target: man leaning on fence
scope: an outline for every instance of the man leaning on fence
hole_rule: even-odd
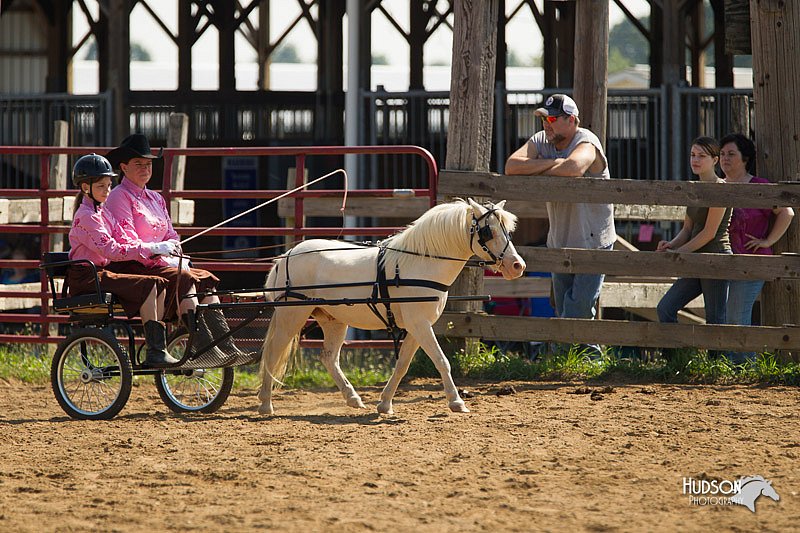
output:
[[[542,119],[543,130],[536,133],[521,147],[508,158],[504,172],[509,175],[538,175],[576,177],[610,178],[608,162],[598,137],[590,131],[580,127],[579,111],[577,105],[569,96],[558,94],[548,97],[543,107],[538,108],[534,113]],[[559,202],[547,202],[549,225],[547,247],[554,248],[611,249],[616,239],[612,204]],[[553,273],[553,289],[557,315],[562,318],[594,318],[596,305],[604,278],[604,274],[567,274]]]

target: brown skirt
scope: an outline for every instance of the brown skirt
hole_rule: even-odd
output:
[[[128,274],[148,276],[155,276],[166,279],[168,283],[165,305],[166,309],[164,320],[174,320],[177,316],[176,291],[180,280],[180,288],[177,293],[181,297],[191,292],[201,293],[213,290],[219,282],[218,278],[208,271],[194,268],[180,271],[176,268],[156,266],[152,267],[147,267],[135,261],[110,263],[106,268],[115,272]]]
[[[98,278],[101,290],[114,294],[117,300],[122,306],[128,318],[138,315],[143,304],[155,285],[160,293],[169,285],[166,278],[153,275],[136,275],[114,272],[110,264],[107,268],[97,267]],[[69,294],[75,296],[96,292],[95,279],[94,273],[90,266],[78,264],[70,267],[67,273],[67,279]]]

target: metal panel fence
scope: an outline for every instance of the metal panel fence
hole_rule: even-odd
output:
[[[607,154],[613,177],[640,179],[684,179],[689,175],[688,158],[689,142],[698,135],[723,136],[731,130],[731,102],[734,95],[752,96],[751,89],[666,87],[654,89],[608,91]],[[233,101],[220,101],[215,91],[195,91],[188,99],[175,92],[131,92],[129,130],[141,132],[153,140],[166,140],[169,113],[182,112],[190,116],[189,146],[250,145],[311,145],[319,142],[318,119],[320,108],[315,93],[243,92]],[[0,97],[0,145],[50,145],[54,120],[69,121],[70,145],[113,145],[109,93],[89,96],[58,94]],[[390,92],[382,90],[362,93],[363,107],[366,113],[359,143],[373,145],[415,144],[432,152],[441,167],[445,165],[449,111],[449,93],[424,91]],[[491,170],[502,173],[505,158],[541,127],[533,112],[554,89],[535,91],[508,91],[500,84],[495,91],[496,106]],[[370,156],[359,156],[358,186],[382,188],[416,188],[426,186],[426,172],[415,159],[403,158],[383,158],[379,161]],[[5,156],[0,162],[2,187],[28,188],[37,186],[38,161],[24,156]]]
[[[704,89],[677,87],[669,89],[662,87],[654,89],[627,90],[609,90],[607,104],[606,150],[612,175],[621,178],[658,180],[683,179],[690,176],[687,156],[692,139],[699,135],[708,135],[719,138],[731,131],[731,97],[735,95],[749,95],[752,109],[752,91],[747,89]],[[446,156],[447,130],[449,119],[449,93],[420,91],[398,92],[375,91],[363,94],[368,112],[362,142],[375,145],[386,145],[404,143],[418,144],[429,150],[443,167]],[[495,116],[493,150],[490,170],[502,173],[506,158],[532,135],[542,128],[534,112],[549,95],[559,91],[551,89],[536,91],[509,91],[498,85],[495,95]],[[407,178],[411,184],[415,178],[412,174]]]
[[[112,144],[111,133],[110,92],[96,95],[44,94],[28,95],[5,95],[0,98],[0,145],[50,146],[53,142],[55,120],[65,120],[69,126],[69,145],[74,146],[100,146]],[[39,160],[35,157],[20,155],[3,155],[0,159],[0,188],[37,188],[39,184]]]

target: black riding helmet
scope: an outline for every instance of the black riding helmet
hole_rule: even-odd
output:
[[[72,180],[74,185],[78,188],[83,181],[91,184],[103,177],[109,177],[114,178],[119,175],[114,172],[110,162],[104,157],[93,153],[81,157],[77,160],[74,166]]]
[[[90,187],[88,193],[83,193],[91,199],[94,203],[94,207],[96,212],[99,203],[93,196],[91,185],[105,177],[114,178],[119,175],[114,172],[110,162],[104,157],[93,153],[81,157],[77,160],[74,166],[72,180],[74,185],[80,189],[81,183],[87,183]],[[76,200],[75,209],[77,210],[80,201],[82,189]]]

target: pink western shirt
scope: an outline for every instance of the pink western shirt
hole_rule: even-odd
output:
[[[74,216],[69,238],[71,248],[69,255],[70,260],[87,259],[93,262],[97,267],[104,267],[111,262],[124,261],[138,261],[146,264],[150,260],[148,251],[143,248],[141,242],[121,240],[113,235],[116,224],[112,217],[102,205],[95,210],[93,201],[89,197],[85,197]]]
[[[124,242],[142,242],[151,243],[164,241],[172,239],[179,240],[179,236],[173,227],[165,201],[161,194],[144,188],[140,188],[127,179],[122,179],[121,183],[111,191],[105,204],[105,208],[116,222],[114,233],[115,238]],[[161,255],[155,259],[137,260],[147,266],[169,266]]]
[[[761,248],[755,251],[749,250],[745,246],[750,240],[749,234],[758,239],[765,239],[769,233],[770,227],[776,216],[770,208],[740,208],[733,208],[733,213],[730,221],[729,232],[732,251],[736,254],[746,254],[773,255],[773,247]],[[749,183],[769,183],[769,180],[754,176]]]

